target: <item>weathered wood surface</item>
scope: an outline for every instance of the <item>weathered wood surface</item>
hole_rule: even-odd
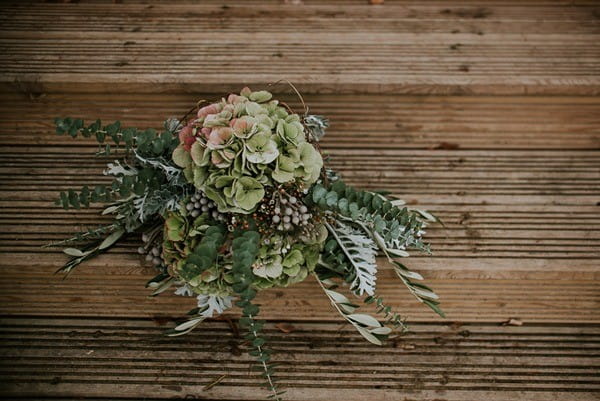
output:
[[[272,324],[265,329],[276,352],[280,380],[288,388],[287,399],[332,400],[467,399],[512,400],[525,394],[532,400],[572,400],[593,399],[600,386],[596,363],[600,352],[600,334],[593,326],[537,325],[514,327],[480,324],[458,324],[450,326],[435,324],[413,325],[411,333],[380,348],[366,345],[361,337],[351,330],[332,323],[303,323],[295,323],[291,333],[284,333]],[[35,396],[43,391],[50,396],[79,396],[83,387],[87,398],[109,394],[125,397],[171,398],[189,395],[193,398],[212,399],[229,398],[234,390],[239,400],[257,400],[258,389],[250,359],[243,351],[242,341],[226,322],[208,322],[204,329],[182,338],[170,339],[162,337],[160,325],[144,320],[122,319],[49,319],[5,318],[0,321],[2,344],[0,355],[15,362],[0,369],[0,378],[8,390],[27,396]],[[207,390],[203,388],[222,376],[220,384]],[[31,378],[27,384],[22,383],[24,375]]]
[[[3,6],[0,15],[1,34],[0,45],[0,82],[6,85],[33,85],[48,89],[95,90],[110,84],[114,88],[134,88],[154,92],[153,84],[160,82],[164,89],[195,91],[238,87],[242,84],[263,84],[285,78],[301,84],[304,91],[334,92],[443,93],[521,94],[544,93],[598,94],[600,87],[599,7],[593,3],[531,3],[515,2],[482,4],[478,2],[388,2],[382,7],[372,7],[364,0],[339,5],[334,2],[312,3],[296,6],[289,4],[247,4],[243,2],[196,4],[79,4],[66,7],[60,4],[11,4]]]
[[[326,151],[356,149],[357,145],[371,149],[425,149],[438,150],[449,147],[453,150],[487,149],[491,150],[528,149],[588,150],[600,148],[600,99],[596,97],[573,96],[423,96],[366,94],[350,95],[304,95],[311,112],[328,116],[331,126],[323,140]],[[100,117],[107,122],[119,119],[124,125],[161,127],[164,116],[181,116],[200,99],[218,99],[225,93],[163,93],[154,97],[144,93],[57,93],[40,91],[34,87],[22,86],[15,92],[0,92],[0,126],[2,133],[0,145],[59,145],[71,148],[91,141],[75,142],[69,137],[59,137],[54,134],[53,118],[67,112],[89,120]],[[282,95],[282,99],[300,113],[303,109],[296,96]],[[285,83],[273,87],[279,90],[287,89]],[[154,85],[159,91],[163,85]],[[24,132],[29,133],[25,141]]]
[[[447,226],[427,229],[435,256],[414,256],[406,262],[424,275],[441,296],[448,319],[438,318],[407,294],[384,262],[378,285],[386,299],[408,318],[412,332],[380,348],[367,344],[339,320],[312,280],[284,289],[265,291],[260,300],[289,400],[515,400],[590,400],[599,398],[600,274],[600,102],[596,96],[600,84],[599,9],[595,1],[445,2],[387,1],[381,8],[350,0],[333,3],[310,1],[298,6],[267,0],[224,4],[211,0],[201,4],[153,2],[149,3],[0,4],[0,316],[0,397],[34,399],[151,399],[184,398],[260,400],[265,394],[249,367],[243,344],[229,323],[214,321],[186,338],[166,339],[160,334],[192,306],[193,300],[166,294],[150,299],[143,286],[154,270],[139,265],[134,237],[65,279],[52,274],[65,260],[59,252],[39,247],[81,228],[102,223],[98,208],[66,212],[53,206],[57,190],[105,181],[101,174],[105,160],[93,158],[93,142],[55,136],[51,122],[56,115],[121,121],[125,125],[159,128],[164,117],[181,115],[199,99],[212,99],[243,84],[259,84],[290,78],[304,93],[312,112],[329,116],[332,125],[322,145],[348,181],[359,186],[390,189],[413,205],[435,211]],[[303,109],[293,95],[281,95],[294,109]],[[295,326],[290,334],[275,328],[278,321]],[[524,326],[502,326],[510,317]],[[223,380],[209,390],[203,388],[223,376]],[[235,323],[236,311],[226,314]],[[244,60],[244,70],[233,60]],[[284,84],[273,90],[288,91]]]

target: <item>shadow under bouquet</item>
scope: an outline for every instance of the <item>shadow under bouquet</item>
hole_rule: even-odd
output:
[[[98,156],[118,154],[120,158],[108,164],[104,174],[112,178],[112,184],[62,192],[57,203],[66,208],[79,208],[100,202],[105,204],[104,214],[115,215],[111,224],[79,233],[68,239],[51,245],[70,246],[63,250],[71,259],[59,270],[68,273],[81,263],[107,250],[129,233],[141,233],[142,244],[137,251],[157,269],[157,275],[147,283],[155,296],[173,287],[176,294],[196,297],[198,306],[188,313],[188,319],[168,332],[171,336],[182,335],[194,329],[204,320],[218,315],[235,305],[241,309],[240,325],[245,328],[250,355],[256,358],[272,398],[279,399],[282,393],[276,385],[269,352],[261,335],[262,321],[258,320],[259,306],[254,300],[258,291],[273,287],[285,287],[313,276],[339,314],[371,343],[380,344],[396,329],[405,330],[403,319],[377,294],[376,287],[378,254],[387,259],[400,280],[416,298],[442,316],[435,293],[423,283],[421,275],[408,269],[400,260],[412,249],[429,253],[429,247],[421,240],[426,222],[437,220],[427,212],[406,207],[401,200],[380,192],[358,190],[344,183],[339,174],[325,167],[318,143],[329,123],[322,116],[295,113],[284,103],[272,99],[271,93],[244,88],[239,95],[231,94],[217,102],[200,103],[181,120],[168,119],[162,132],[121,127],[119,122],[103,126],[99,119],[88,126],[80,119],[56,118],[57,134],[96,138],[100,146]],[[360,313],[356,300],[375,305],[379,319],[370,314]]]

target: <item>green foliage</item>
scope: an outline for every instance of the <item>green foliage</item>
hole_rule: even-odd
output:
[[[324,281],[334,278],[339,278],[351,285],[351,289],[355,290],[353,283],[360,282],[357,278],[357,274],[359,270],[355,268],[352,262],[343,250],[343,247],[334,236],[330,236],[326,243],[322,252],[318,267],[316,270],[317,275]],[[403,331],[406,330],[403,318],[397,313],[393,311],[391,307],[385,304],[383,298],[375,294],[371,294],[362,301],[368,304],[376,303],[377,313],[382,314],[385,320],[383,324],[391,327],[395,330],[399,329]],[[375,275],[372,273],[372,280],[375,281]],[[356,291],[352,291],[357,295],[359,295]],[[374,290],[374,281],[373,283],[373,292]]]
[[[158,136],[154,129],[139,130],[136,128],[122,128],[120,121],[116,121],[110,124],[103,126],[99,119],[86,126],[83,119],[67,117],[63,118],[58,117],[54,120],[56,128],[56,133],[60,135],[66,134],[74,138],[80,135],[85,138],[94,137],[102,149],[97,155],[110,155],[112,150],[111,144],[106,141],[110,139],[112,142],[112,146],[116,146],[117,151],[122,146],[127,154],[135,148],[143,155],[157,155],[170,154],[178,144],[177,138],[174,138],[172,130],[177,129],[177,125],[165,124],[166,132]]]
[[[332,237],[330,241],[334,241],[335,245],[328,243],[330,249],[334,245],[338,254],[334,259],[342,261],[342,264],[346,269],[345,279],[351,280],[351,290],[361,297],[365,292],[369,295],[374,295],[377,270],[376,258],[377,247],[373,240],[360,230],[351,226],[338,221],[335,226],[325,223]],[[337,258],[343,255],[344,257]]]
[[[401,315],[394,311],[391,306],[385,304],[384,298],[376,294],[375,295],[366,297],[363,301],[367,304],[375,304],[376,308],[376,312],[383,315],[385,320],[384,325],[388,326],[392,326],[393,329],[396,330],[406,331],[407,329],[404,320]]]
[[[88,207],[91,203],[100,202],[106,203],[117,202],[114,206],[107,209],[106,213],[118,213],[128,231],[132,231],[152,217],[169,210],[175,209],[180,199],[187,194],[187,185],[180,169],[171,163],[171,154],[179,142],[174,132],[179,126],[172,121],[166,121],[165,126],[166,130],[160,134],[151,128],[143,131],[133,128],[122,128],[119,121],[105,126],[98,120],[86,127],[81,119],[57,118],[55,121],[57,134],[68,134],[75,138],[80,134],[84,137],[94,136],[101,145],[109,137],[117,147],[123,145],[130,159],[129,161],[109,163],[104,174],[114,178],[109,185],[99,185],[92,189],[86,186],[77,191],[71,189],[62,193],[56,203],[66,209]]]
[[[428,306],[436,313],[442,317],[446,316],[439,306],[438,296],[431,288],[424,284],[416,281],[424,280],[421,275],[408,269],[405,265],[387,255],[389,260],[392,264],[397,275],[403,282],[412,294],[421,302]]]
[[[182,278],[187,281],[190,281],[211,267],[217,262],[218,250],[222,245],[225,239],[224,233],[225,231],[224,227],[220,226],[209,226],[206,231],[200,242],[193,251],[187,258],[179,273]]]
[[[260,235],[254,231],[245,231],[239,235],[233,240],[232,247],[232,269],[235,280],[233,288],[240,298],[236,303],[242,310],[243,316],[240,320],[240,325],[248,330],[245,339],[249,341],[251,346],[250,355],[256,358],[263,371],[263,375],[266,380],[266,386],[272,392],[271,397],[279,401],[282,393],[278,391],[276,384],[273,378],[273,367],[270,363],[270,352],[263,347],[265,339],[260,335],[264,322],[254,319],[259,312],[259,307],[251,302],[256,297],[256,291],[252,287],[252,283],[255,277],[252,271],[252,266],[258,256]]]
[[[420,274],[411,271],[397,260],[401,257],[408,256],[406,249],[415,248],[429,253],[429,247],[420,239],[423,226],[423,213],[419,211],[412,211],[405,207],[401,209],[381,194],[365,191],[359,191],[345,184],[339,179],[328,187],[318,184],[314,186],[307,200],[324,210],[333,212],[339,220],[358,227],[373,240],[392,264],[397,275],[415,297],[441,316],[445,316],[439,307],[438,297],[431,288],[419,282],[423,279]],[[352,263],[352,259],[344,249],[344,243],[334,236],[326,243],[322,258],[321,266],[331,270],[333,275],[340,275],[348,282],[354,282],[358,271]]]
[[[117,146],[123,145],[126,150],[131,150],[134,146],[136,137],[139,132],[135,129],[122,129],[121,125],[119,121],[103,126],[100,119],[86,126],[83,119],[69,117],[63,118],[56,117],[54,121],[56,126],[56,133],[60,135],[66,134],[75,139],[78,135],[88,138],[93,136],[101,147],[104,146],[104,150],[98,153],[109,155],[111,152],[111,145],[107,143],[107,139],[111,139],[113,144]]]
[[[67,118],[55,118],[56,130],[57,134],[67,134],[74,138],[79,136],[94,137],[103,148],[99,155],[108,155],[111,151],[111,145],[105,142],[112,141],[113,146],[125,148],[125,156],[123,160],[108,164],[104,174],[113,178],[110,184],[91,187],[85,186],[79,190],[70,189],[61,193],[56,203],[66,209],[88,207],[93,203],[102,203],[109,204],[102,214],[115,214],[115,221],[111,226],[111,233],[124,231],[116,238],[119,239],[124,232],[133,232],[147,222],[161,220],[161,215],[167,210],[174,210],[182,198],[187,195],[190,187],[182,176],[182,171],[171,162],[171,154],[179,142],[175,132],[179,126],[177,121],[166,121],[164,133],[157,133],[154,129],[140,130],[133,128],[123,128],[119,121],[103,126],[100,119],[86,126],[82,119]],[[91,258],[104,251],[101,240],[89,244],[81,251],[69,248],[72,258],[61,270],[68,272],[83,261]],[[104,233],[112,234],[106,231],[85,234],[86,239],[95,238]]]
[[[65,209],[73,208],[78,210],[82,207],[89,207],[90,203],[99,202],[104,202],[108,203],[116,199],[116,194],[110,189],[112,188],[105,185],[99,185],[91,189],[87,185],[78,191],[71,189],[60,193],[60,197],[56,200],[55,204],[61,206]]]
[[[342,180],[337,180],[331,185],[327,187],[317,183],[312,189],[306,201],[309,201],[323,210],[332,211],[351,220],[369,224],[379,235],[384,241],[388,248],[398,251],[402,251],[407,248],[414,248],[429,253],[429,247],[421,240],[420,234],[424,224],[420,214],[405,207],[400,208],[380,194],[368,191],[360,191],[348,186]]]
[[[376,345],[382,345],[382,340],[386,340],[391,330],[383,325],[376,319],[368,314],[356,313],[358,306],[350,302],[350,300],[342,294],[333,290],[337,287],[331,280],[324,280],[320,277],[316,276],[318,282],[323,290],[330,300],[331,303],[344,319],[349,323],[366,339],[370,342]]]

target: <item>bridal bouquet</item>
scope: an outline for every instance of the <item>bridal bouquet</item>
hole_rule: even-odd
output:
[[[405,207],[402,201],[382,193],[356,189],[344,183],[337,173],[325,167],[318,143],[329,123],[322,116],[294,113],[286,104],[272,99],[271,93],[244,88],[239,95],[233,94],[213,103],[200,103],[181,120],[166,120],[163,132],[121,127],[119,122],[103,126],[99,119],[88,126],[80,119],[56,118],[57,134],[97,138],[100,157],[119,153],[120,159],[108,164],[104,174],[112,178],[112,183],[63,192],[57,202],[65,208],[79,208],[100,202],[106,204],[102,214],[115,216],[111,224],[88,230],[53,245],[68,245],[64,252],[71,257],[60,270],[69,273],[79,264],[107,250],[129,233],[140,233],[142,243],[138,251],[158,272],[147,284],[155,296],[174,286],[176,294],[197,297],[197,308],[190,311],[188,319],[168,332],[172,336],[188,333],[206,319],[218,315],[234,305],[241,308],[240,324],[248,331],[245,338],[262,371],[272,398],[279,399],[281,394],[274,380],[269,351],[261,334],[262,322],[258,320],[259,305],[253,301],[260,290],[291,285],[312,275],[339,314],[371,343],[380,344],[395,329],[404,329],[403,319],[387,305],[376,289],[378,253],[387,259],[400,280],[417,299],[441,315],[436,294],[421,282],[422,276],[408,269],[400,260],[412,249],[428,253],[429,249],[422,239],[426,222],[436,219],[426,212]],[[357,300],[375,305],[380,318],[358,312]]]

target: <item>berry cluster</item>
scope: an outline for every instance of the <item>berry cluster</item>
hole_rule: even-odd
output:
[[[141,255],[146,255],[145,259],[149,262],[158,267],[163,266],[163,260],[161,256],[162,252],[162,246],[155,236],[149,235],[146,233],[142,233],[142,241],[144,245],[138,248],[138,253]]]
[[[198,191],[193,195],[191,196],[190,201],[185,205],[186,209],[190,214],[194,218],[204,213],[206,213],[214,219],[218,221],[225,221],[225,216],[218,212],[216,204],[211,200],[205,196],[202,192]]]
[[[253,215],[254,219],[259,223],[259,231],[264,233],[283,232],[289,233],[296,232],[306,228],[309,224],[313,216],[309,211],[306,205],[302,203],[301,198],[303,195],[300,191],[293,189],[278,188],[266,196],[264,201]]]
[[[308,208],[303,204],[294,196],[284,197],[286,196],[281,196],[279,200],[279,205],[273,208],[272,222],[278,226],[276,226],[279,231],[291,231],[302,225],[306,225],[312,216],[312,214],[308,212]]]

